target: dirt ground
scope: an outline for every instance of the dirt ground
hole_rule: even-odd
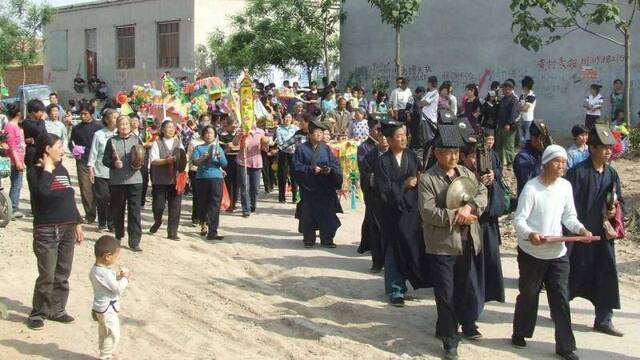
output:
[[[432,290],[408,291],[411,298],[406,308],[392,308],[385,302],[383,276],[369,273],[370,256],[357,254],[363,209],[348,210],[341,216],[342,224],[336,239],[337,249],[303,249],[292,204],[279,204],[274,196],[261,194],[258,212],[247,220],[237,214],[221,216],[221,233],[227,236],[222,242],[206,242],[200,238],[188,219],[189,199],[183,201],[183,220],[179,231],[182,241],[174,242],[164,238],[164,226],[156,236],[145,234],[142,241],[143,253],[135,254],[124,250],[120,265],[133,271],[131,284],[122,299],[122,341],[119,347],[120,359],[431,359],[441,357],[441,342],[434,337],[436,314]],[[77,318],[76,323],[65,325],[47,322],[43,331],[32,331],[25,326],[37,271],[32,249],[31,218],[13,222],[0,232],[0,300],[11,312],[7,320],[0,319],[0,359],[94,359],[97,354],[97,327],[90,317],[92,294],[88,274],[94,260],[92,254],[94,241],[98,237],[95,226],[86,226],[86,241],[76,248],[68,312]],[[626,334],[622,339],[591,332],[594,308],[586,301],[578,299],[571,303],[574,328],[579,354],[583,359],[639,359],[640,355],[640,257],[637,234],[631,233],[629,239],[618,242],[617,253],[620,274],[622,309],[615,312],[615,325]],[[463,342],[459,350],[461,359],[554,359],[553,328],[545,296],[541,296],[539,319],[535,334],[526,349],[515,350],[509,342],[518,279],[513,232],[506,218],[502,228],[506,236],[502,250],[507,303],[488,303],[479,323],[484,339],[476,342]],[[621,160],[616,165],[623,179],[623,190],[629,203],[640,201],[640,169],[635,162]],[[143,227],[147,231],[151,221],[150,204],[143,210]],[[22,208],[27,208],[27,193],[23,192]],[[67,161],[67,166],[75,176],[72,163]]]

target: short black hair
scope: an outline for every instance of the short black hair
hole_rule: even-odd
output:
[[[434,87],[437,86],[438,80],[436,76],[429,76],[427,80],[427,83],[429,83],[433,84]]]
[[[614,84],[618,83],[622,84],[624,82],[620,79],[618,78],[613,81]]]
[[[500,86],[500,82],[498,81],[492,81],[491,86],[490,84],[490,89],[493,90],[495,90]]]
[[[58,94],[54,92],[53,92],[49,94],[49,97],[54,96],[58,97]]]
[[[425,92],[425,88],[423,86],[420,86],[416,87],[414,94],[415,93],[423,93]]]
[[[96,242],[94,246],[94,254],[96,258],[101,258],[109,254],[115,254],[119,246],[118,242],[113,236],[109,235],[102,235]]]
[[[573,137],[575,138],[582,134],[587,133],[588,135],[589,131],[584,125],[579,124],[574,126],[573,125],[571,132]]]
[[[531,89],[533,88],[534,82],[533,78],[529,76],[525,76],[522,80],[521,82],[521,86],[524,88]]]
[[[27,104],[27,109],[28,113],[34,113],[40,111],[45,111],[46,109],[44,104],[41,100],[37,99],[31,99]]]
[[[78,113],[85,112],[85,111],[91,114],[92,115],[94,114],[95,110],[94,106],[89,102],[81,102],[78,111]]]
[[[46,108],[46,112],[49,116],[50,115],[52,110],[54,109],[58,109],[59,111],[59,107],[57,105],[53,104],[49,104]]]

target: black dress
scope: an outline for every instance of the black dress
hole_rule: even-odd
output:
[[[364,198],[365,208],[365,213],[361,231],[361,241],[357,251],[362,254],[370,250],[372,255],[373,268],[381,269],[384,265],[384,251],[382,245],[382,231],[381,227],[382,209],[382,205],[380,195],[373,183],[374,171],[381,155],[375,144],[361,143],[359,150],[362,149],[367,152],[362,159],[358,161],[360,173],[360,183]],[[369,148],[363,145],[371,145]]]

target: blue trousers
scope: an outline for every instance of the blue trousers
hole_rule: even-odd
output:
[[[19,199],[23,181],[23,177],[24,171],[18,171],[16,167],[12,165],[11,169],[10,180],[11,185],[10,186],[9,195],[12,205],[13,212],[19,211]]]
[[[384,272],[385,292],[389,297],[391,299],[400,297],[403,298],[407,290],[406,281],[405,277],[401,274],[396,265],[393,248],[387,241],[384,262]]]
[[[245,167],[238,165],[237,170],[237,182],[240,188],[242,210],[243,214],[249,214],[255,211],[256,207],[258,188],[260,182],[261,172],[261,168],[247,168],[245,173]]]

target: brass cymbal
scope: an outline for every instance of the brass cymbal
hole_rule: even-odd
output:
[[[460,176],[452,181],[447,191],[446,200],[447,208],[453,210],[472,202],[479,190],[474,180],[466,176]]]

